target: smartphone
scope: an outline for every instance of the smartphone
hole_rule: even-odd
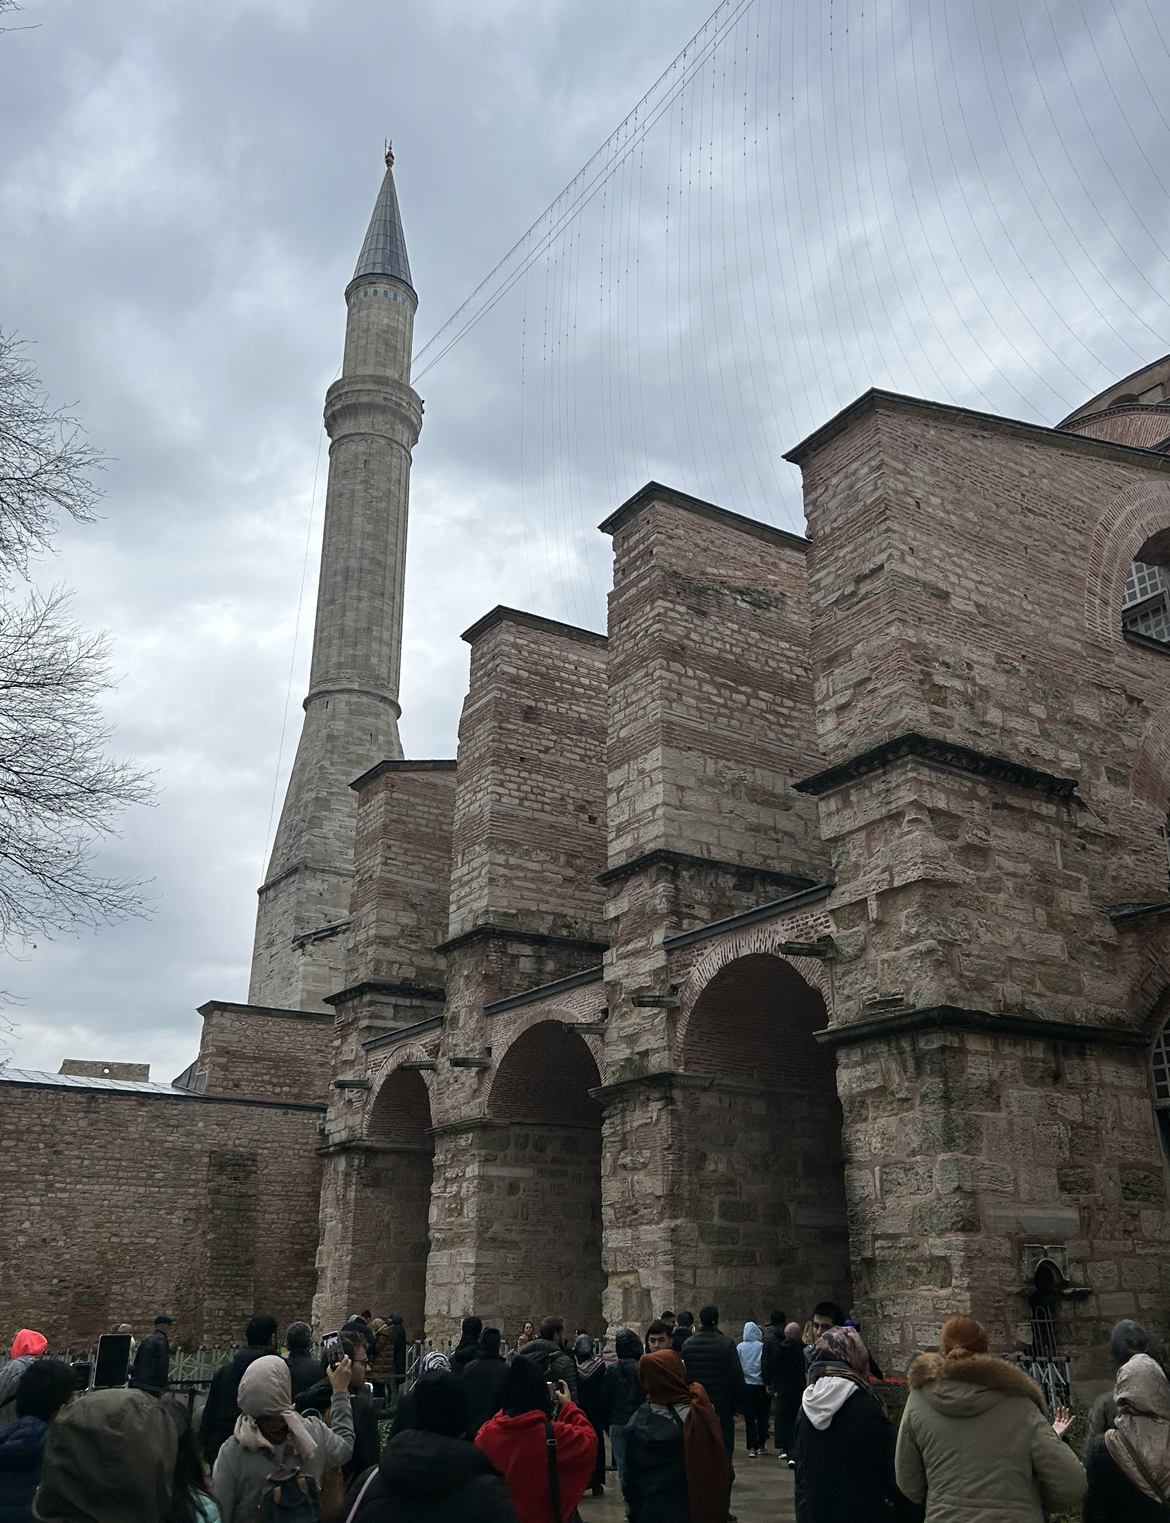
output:
[[[334,1332],[325,1334],[323,1341],[323,1350],[329,1363],[330,1368],[336,1369],[344,1356],[344,1351],[338,1333]]]
[[[546,1382],[550,1402],[555,1402],[555,1382],[551,1381]]]

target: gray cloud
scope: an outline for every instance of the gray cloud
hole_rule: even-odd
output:
[[[24,995],[13,1052],[25,1066],[55,1066],[62,1055],[149,1058],[168,1077],[190,1061],[204,998],[243,998],[303,574],[308,564],[281,769],[290,766],[306,676],[325,475],[319,410],[341,354],[344,291],[377,188],[383,136],[391,133],[424,339],[455,308],[608,135],[706,17],[707,3],[436,0],[424,7],[356,0],[224,0],[212,7],[162,0],[33,0],[22,19],[37,29],[0,38],[1,323],[28,336],[53,400],[73,402],[111,461],[104,521],[66,531],[40,578],[71,583],[85,622],[112,630],[121,686],[108,705],[119,747],[158,772],[158,807],[133,812],[102,860],[112,870],[155,878],[155,918],[37,947],[0,981]],[[608,547],[593,526],[651,474],[781,524],[799,524],[798,484],[780,453],[870,383],[1053,422],[1088,393],[1170,346],[1165,260],[1167,128],[1156,99],[1167,47],[1144,0],[1104,7],[1054,0],[1027,7],[948,0],[798,8],[760,0],[575,225],[421,386],[428,408],[413,479],[402,733],[412,755],[452,755],[467,661],[457,633],[496,601],[512,602],[598,626],[604,616]]]

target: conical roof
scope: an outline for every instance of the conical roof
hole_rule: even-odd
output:
[[[354,279],[366,276],[380,276],[397,280],[413,289],[404,235],[392,168],[392,156],[387,153],[387,167],[354,274]]]

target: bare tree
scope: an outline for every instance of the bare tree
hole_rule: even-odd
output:
[[[103,877],[92,866],[96,838],[111,833],[124,806],[150,800],[151,784],[143,772],[107,754],[109,731],[102,718],[99,699],[111,686],[106,636],[84,633],[69,616],[68,597],[60,588],[46,595],[19,585],[27,576],[30,556],[49,547],[62,509],[78,521],[93,521],[98,495],[90,476],[103,463],[71,415],[49,409],[33,366],[19,342],[0,333],[0,945],[9,950],[35,934],[95,925],[145,912],[140,883]]]

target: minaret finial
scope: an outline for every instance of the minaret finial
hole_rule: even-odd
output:
[[[394,157],[391,140],[386,140],[385,145],[385,164],[388,169],[392,167],[394,163]]]

